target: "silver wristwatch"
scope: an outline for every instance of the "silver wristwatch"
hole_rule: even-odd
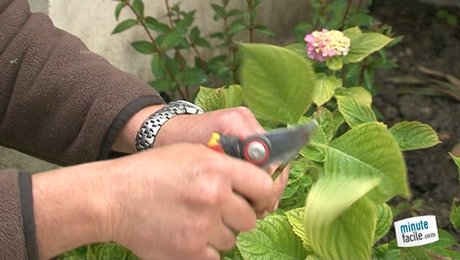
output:
[[[186,114],[200,114],[204,111],[199,107],[189,102],[181,100],[171,102],[147,118],[143,123],[140,129],[137,134],[136,139],[136,150],[141,151],[146,150],[152,148],[154,144],[156,136],[163,125],[170,119],[177,115]]]

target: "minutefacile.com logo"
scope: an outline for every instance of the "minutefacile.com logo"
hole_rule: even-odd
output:
[[[401,220],[394,223],[398,247],[408,247],[419,246],[435,242],[439,240],[437,228],[436,217],[431,215],[426,216],[420,216]]]

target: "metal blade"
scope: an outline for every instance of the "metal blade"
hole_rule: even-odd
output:
[[[287,162],[293,159],[298,153],[301,149],[309,140],[317,125],[316,121],[306,124],[286,129],[282,129],[276,130],[265,135],[270,142],[271,146],[270,155],[269,161],[266,164],[277,163],[282,163]]]

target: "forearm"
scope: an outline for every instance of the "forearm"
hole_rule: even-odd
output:
[[[111,185],[111,178],[115,178],[107,165],[110,162],[98,162],[60,169],[34,175],[32,180],[33,202],[37,240],[39,251],[40,259],[48,259],[59,254],[86,244],[108,240],[110,235],[105,232],[109,229],[105,225],[110,221],[104,222],[108,217]]]
[[[117,69],[103,58],[89,51],[79,39],[54,27],[50,19],[43,14],[31,14],[26,0],[0,0],[0,21],[8,21],[0,24],[0,144],[61,165],[77,164],[107,158],[116,136],[128,119],[142,108],[163,103],[158,94],[149,86],[134,76]]]

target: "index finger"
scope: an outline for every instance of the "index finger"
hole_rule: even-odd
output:
[[[245,197],[252,205],[254,209],[259,210],[269,208],[275,197],[274,188],[274,184],[271,178],[263,169],[259,168],[252,164],[243,160],[226,157],[229,161],[224,162],[232,167],[226,167],[227,171],[226,174],[230,178],[233,191]]]

